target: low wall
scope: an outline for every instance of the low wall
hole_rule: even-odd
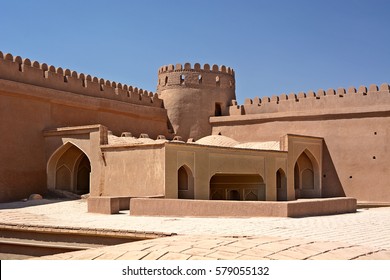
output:
[[[88,212],[90,213],[111,214],[118,214],[119,212],[120,211],[125,210],[129,210],[130,201],[131,197],[125,196],[92,196],[88,198],[87,203]]]
[[[283,202],[247,201],[227,201],[205,200],[160,199],[136,198],[130,199],[130,215],[137,216],[165,216],[188,217],[299,217],[351,213],[356,212],[356,207],[357,201],[353,198],[338,198],[316,199],[311,199]]]

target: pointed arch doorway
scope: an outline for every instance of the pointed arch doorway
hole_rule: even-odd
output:
[[[47,167],[47,180],[48,188],[51,189],[66,191],[78,194],[86,194],[90,192],[90,181],[91,165],[88,156],[79,148],[75,145],[69,142],[67,142],[53,153],[48,162]]]

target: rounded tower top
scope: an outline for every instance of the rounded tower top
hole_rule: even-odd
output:
[[[165,89],[169,89],[178,87],[201,88],[210,88],[235,89],[235,74],[232,68],[221,65],[223,66],[204,64],[202,68],[199,63],[195,63],[192,68],[190,63],[185,63],[184,66],[180,64],[173,65],[173,64],[163,66],[158,69],[158,84],[157,89],[159,93]]]
[[[234,70],[229,67],[213,65],[205,64],[202,68],[199,63],[195,63],[192,68],[191,63],[185,63],[184,66],[181,64],[161,66],[158,72],[158,81],[157,92],[159,96],[163,101],[164,107],[167,111],[169,121],[168,126],[175,134],[181,136],[185,140],[191,138],[198,139],[211,134],[211,125],[208,119],[212,116],[222,116],[228,114],[229,106],[235,98],[235,75]]]

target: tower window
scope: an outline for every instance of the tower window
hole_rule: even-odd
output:
[[[218,76],[216,76],[216,86],[219,87],[220,87],[220,77]]]
[[[215,116],[222,116],[222,111],[221,104],[219,103],[215,103]]]
[[[166,76],[165,79],[165,85],[167,85],[168,81],[168,76]]]
[[[183,84],[185,80],[185,75],[180,75],[180,84]]]
[[[202,84],[202,75],[199,75],[198,78],[198,83],[201,84]]]

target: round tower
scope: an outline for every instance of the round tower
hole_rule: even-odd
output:
[[[202,69],[200,64],[196,63],[192,69],[191,63],[186,63],[183,68],[182,64],[162,66],[158,72],[158,83],[157,92],[164,102],[164,106],[167,110],[170,123],[169,125],[174,134],[181,136],[185,140],[191,138],[198,139],[211,134],[211,126],[208,119],[212,116],[220,116],[228,114],[228,110],[232,100],[236,99],[235,94],[235,82],[234,71],[230,67],[213,65],[205,64]]]

